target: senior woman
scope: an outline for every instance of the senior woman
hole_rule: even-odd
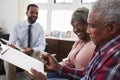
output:
[[[87,21],[89,10],[87,8],[83,7],[82,8],[78,8],[73,14],[72,16],[71,23],[72,24],[74,33],[78,36],[79,40],[76,41],[72,47],[72,48],[68,55],[66,59],[63,59],[65,60],[61,62],[57,65],[63,66],[66,66],[74,69],[75,68],[82,70],[84,70],[90,61],[94,51],[95,47],[95,46],[91,39],[90,38],[89,34],[86,32],[88,24],[87,25]],[[59,70],[57,73],[56,70],[55,69],[50,67],[47,64],[47,68],[53,71],[55,71],[55,72],[49,72],[47,74],[47,78],[51,80],[55,80],[56,77],[56,80],[57,80],[64,79],[62,80],[67,79],[72,80],[72,76],[73,78],[74,76],[67,74],[64,73],[64,70],[63,72],[59,72]],[[32,79],[35,80],[36,80],[35,77],[32,76]],[[36,72],[38,71],[33,70],[31,71]],[[41,80],[43,79],[39,79],[37,80]],[[41,73],[38,72],[40,75]]]
[[[59,63],[63,66],[67,66],[73,68],[77,68],[81,70],[84,70],[90,61],[91,58],[93,54],[94,48],[95,50],[95,46],[94,44],[91,40],[88,33],[86,32],[87,26],[88,26],[87,21],[89,10],[87,8],[83,7],[82,8],[78,8],[73,14],[72,16],[71,23],[72,24],[74,33],[78,36],[79,40],[76,41],[72,47],[72,48],[67,57],[68,58],[62,59],[65,60]],[[48,72],[47,74],[47,78],[49,79],[54,78],[58,78],[58,77],[62,78],[66,78],[65,77],[58,74],[59,73],[52,72]]]

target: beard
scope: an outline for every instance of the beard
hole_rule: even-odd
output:
[[[37,18],[38,17],[32,16],[28,16],[28,19],[29,23],[33,24],[34,23],[36,22]]]

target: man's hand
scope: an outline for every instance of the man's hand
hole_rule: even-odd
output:
[[[32,74],[31,74],[27,72],[26,71],[26,75],[31,79],[29,80],[47,80],[47,78],[41,73],[33,69],[31,69]]]
[[[33,49],[31,48],[22,48],[22,52],[26,54],[28,54],[33,53]]]
[[[13,44],[8,43],[7,45],[13,48],[15,48],[17,47]]]
[[[71,59],[63,59],[63,61],[59,63],[59,64],[63,66],[67,66],[73,68],[74,66],[70,60]]]
[[[58,72],[62,66],[60,65],[54,57],[49,54],[43,54],[42,57],[44,59],[44,63],[47,68],[47,69]]]

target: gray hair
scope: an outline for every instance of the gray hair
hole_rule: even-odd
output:
[[[89,11],[90,10],[84,7],[80,7],[82,8],[78,8],[77,11],[76,9],[72,15],[71,23],[72,25],[73,20],[80,22],[82,24],[87,24],[87,20]]]
[[[120,24],[120,0],[99,0],[97,1],[93,4],[91,12],[97,16],[95,16],[96,20],[100,20],[98,21],[102,20],[100,21],[107,23],[112,22],[116,22],[119,26]]]

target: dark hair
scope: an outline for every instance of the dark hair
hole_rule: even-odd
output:
[[[35,4],[29,4],[27,7],[27,11],[29,11],[29,9],[32,5],[33,6],[37,8],[39,7]]]

